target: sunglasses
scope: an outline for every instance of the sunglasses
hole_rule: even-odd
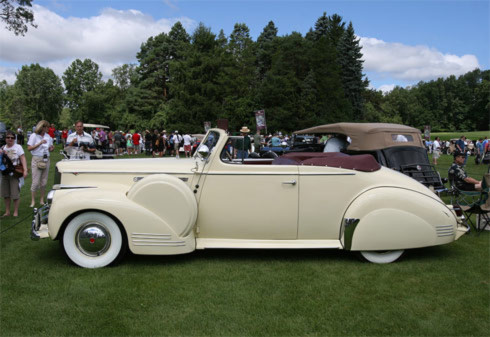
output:
[[[6,139],[15,139],[15,137],[9,136],[7,136]]]

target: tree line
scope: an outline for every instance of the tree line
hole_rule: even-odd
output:
[[[324,13],[304,37],[296,32],[283,36],[277,36],[278,30],[272,21],[267,24],[255,42],[246,24],[237,23],[228,38],[222,31],[217,35],[202,23],[189,35],[179,21],[168,32],[151,37],[143,43],[136,56],[138,63],[119,66],[112,71],[112,79],[104,81],[98,65],[90,59],[76,60],[68,67],[60,78],[50,69],[36,64],[24,65],[18,73],[14,85],[0,82],[0,119],[10,125],[32,125],[40,119],[45,119],[60,126],[70,126],[77,120],[108,125],[113,129],[176,129],[202,133],[204,121],[210,121],[214,126],[218,119],[228,119],[230,131],[238,130],[242,125],[255,126],[254,111],[265,110],[269,130],[292,131],[316,125],[345,121],[362,122],[394,122],[421,128],[425,125],[431,125],[433,131],[455,131],[488,130],[489,100],[489,71],[475,70],[459,77],[452,76],[418,84],[408,88],[397,87],[386,95],[374,89],[368,89],[369,81],[363,73],[362,51],[351,21],[347,24],[337,13],[329,16]]]

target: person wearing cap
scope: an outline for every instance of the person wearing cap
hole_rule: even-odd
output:
[[[454,155],[454,161],[448,171],[448,177],[452,181],[456,188],[463,191],[481,191],[481,183],[482,182],[468,176],[463,167],[466,155],[463,153],[455,150]]]
[[[244,159],[248,158],[248,155],[251,150],[251,142],[249,136],[248,138],[248,134],[250,131],[247,126],[243,126],[240,130],[241,136],[243,136],[243,139],[239,139],[236,141],[235,148],[235,158],[240,159]]]

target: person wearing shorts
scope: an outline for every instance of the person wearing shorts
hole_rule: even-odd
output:
[[[20,195],[19,178],[12,174],[1,175],[1,195],[5,203],[5,212],[2,217],[7,217],[11,215],[10,210],[11,200],[13,200],[14,208],[13,216],[17,218],[20,201]],[[26,158],[22,146],[15,143],[15,135],[13,131],[6,131],[6,145],[0,148],[0,154],[8,157],[14,166],[15,165],[22,164],[23,168],[23,178],[27,177],[28,172]]]
[[[192,146],[192,139],[190,135],[186,133],[183,137],[184,145],[184,150],[186,158],[191,156]]]

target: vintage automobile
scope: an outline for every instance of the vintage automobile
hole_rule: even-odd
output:
[[[431,165],[423,142],[421,137],[421,133],[418,129],[403,125],[386,123],[336,123],[318,126],[302,130],[296,131],[295,134],[340,135],[350,138],[350,143],[346,143],[346,148],[343,152],[350,154],[371,154],[382,165],[393,169],[413,178],[438,193],[442,192],[446,190],[444,183],[436,169]],[[313,151],[316,149],[310,147],[308,151]]]
[[[233,159],[225,149],[230,137],[222,129],[210,129],[193,158],[186,159],[168,158],[87,161],[64,161],[57,163],[54,187],[48,194],[48,203],[35,211],[30,235],[34,240],[44,237],[60,240],[68,258],[81,267],[94,268],[106,266],[120,259],[128,248],[133,254],[166,255],[189,253],[197,249],[224,248],[279,248],[283,249],[328,248],[360,252],[369,262],[388,263],[396,260],[408,249],[452,243],[468,230],[450,205],[444,204],[440,198],[420,183],[398,172],[379,165],[371,155],[352,156],[332,153],[294,153],[271,159]]]

